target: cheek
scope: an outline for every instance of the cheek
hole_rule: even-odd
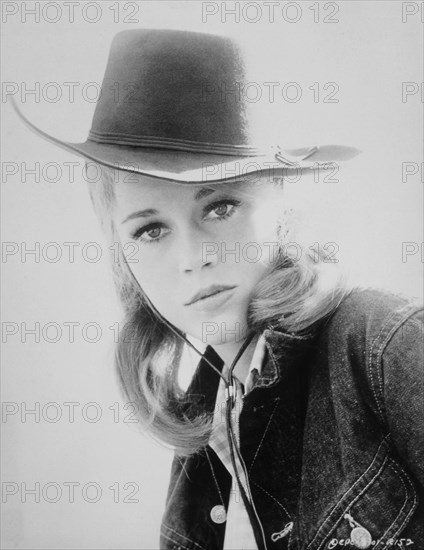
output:
[[[167,278],[167,274],[169,271],[164,261],[159,261],[153,262],[141,259],[138,258],[139,262],[134,262],[129,264],[131,270],[138,283],[144,292],[154,303],[159,300],[163,300],[165,296],[165,290],[170,288]],[[169,298],[169,289],[167,295]]]
[[[175,278],[169,277],[170,270],[160,262],[145,262],[145,264],[138,263],[134,263],[130,265],[133,274],[143,292],[151,302],[157,311],[164,317],[177,326],[179,326],[180,310],[178,306],[178,301],[177,294],[169,290],[175,288]]]
[[[129,240],[121,239],[122,252],[126,260],[128,266],[137,282],[143,291],[159,310],[159,303],[163,303],[169,299],[169,288],[172,288],[171,268],[169,265],[169,255],[155,248],[154,244],[145,245]]]

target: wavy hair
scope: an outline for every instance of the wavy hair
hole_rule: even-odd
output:
[[[115,350],[115,367],[122,393],[125,400],[134,404],[142,427],[155,439],[172,447],[179,456],[189,455],[199,451],[207,445],[210,436],[212,416],[190,404],[190,398],[177,382],[182,353],[186,342],[183,333],[180,338],[150,306],[149,301],[133,275],[120,246],[118,257],[113,259],[112,266],[115,286],[123,309],[123,324]],[[348,292],[346,280],[334,264],[325,261],[326,257],[322,250],[318,253],[305,246],[285,247],[289,230],[279,232],[279,247],[270,270],[254,289],[248,309],[248,328],[258,333],[270,327],[283,332],[308,338],[312,335],[318,323],[333,312]],[[107,239],[112,243],[120,243],[111,214],[115,196],[114,171],[101,167],[102,178],[88,182],[91,200]]]

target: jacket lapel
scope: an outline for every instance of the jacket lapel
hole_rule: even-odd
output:
[[[216,398],[220,377],[216,371],[211,367],[208,361],[221,373],[224,363],[220,357],[211,346],[207,346],[206,350],[197,367],[193,378],[186,391],[185,398],[186,403],[185,408],[185,412],[190,418],[205,413],[211,413],[214,411]]]
[[[281,531],[285,525],[296,517],[301,481],[302,447],[307,394],[306,356],[313,344],[310,338],[298,338],[273,330],[266,330],[264,334],[267,351],[260,376],[255,386],[245,397],[240,419],[240,430],[241,452],[248,470],[253,497],[258,510],[263,510],[261,520],[271,532]],[[279,517],[280,524],[268,524],[271,517]],[[274,509],[274,514],[270,512],[270,508]]]

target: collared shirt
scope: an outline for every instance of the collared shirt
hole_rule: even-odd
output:
[[[226,525],[224,545],[224,550],[257,550],[257,546],[253,531],[247,511],[240,493],[231,460],[231,455],[227,437],[227,432],[225,419],[226,401],[224,382],[221,378],[218,389],[212,431],[208,445],[213,449],[232,476],[232,485],[226,519]],[[255,347],[248,374],[244,384],[244,394],[248,393],[254,386],[261,372],[265,350],[265,340],[262,334]],[[243,403],[242,397],[243,393],[243,387],[239,380],[234,376],[236,387],[235,404],[232,411],[232,423],[238,446],[240,444],[239,431],[239,418]],[[240,463],[236,459],[238,475],[246,491],[246,480]],[[224,365],[223,373],[225,377],[228,373],[228,366]]]

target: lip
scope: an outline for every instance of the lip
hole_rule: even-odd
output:
[[[234,293],[236,287],[227,287],[213,294],[197,300],[190,304],[189,307],[193,310],[200,312],[207,313],[216,312],[224,306],[232,297]]]
[[[193,304],[200,300],[202,300],[224,291],[229,290],[235,288],[235,285],[213,285],[201,290],[192,297],[185,305],[188,306]]]

